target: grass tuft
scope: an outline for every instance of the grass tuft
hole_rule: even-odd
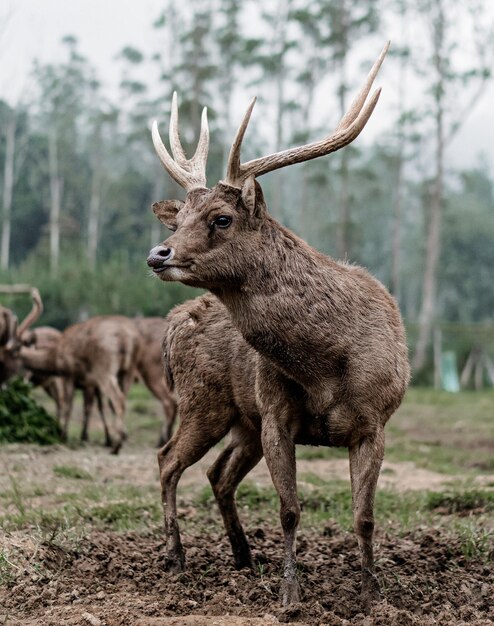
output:
[[[494,492],[479,490],[465,490],[467,491],[447,492],[432,492],[428,494],[426,504],[427,510],[439,511],[444,514],[451,514],[475,511],[481,513],[494,510]]]
[[[57,465],[53,467],[53,472],[58,476],[71,479],[86,480],[94,480],[91,474],[85,470],[79,467],[70,465]]]

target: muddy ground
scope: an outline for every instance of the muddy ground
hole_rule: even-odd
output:
[[[13,576],[4,578],[0,593],[0,624],[20,625],[158,626],[180,624],[192,626],[274,624],[288,621],[302,624],[419,626],[471,624],[477,626],[494,624],[494,546],[482,560],[466,557],[465,542],[448,532],[448,524],[454,525],[456,517],[446,518],[440,527],[420,527],[406,533],[395,527],[377,530],[376,553],[384,600],[366,617],[360,611],[358,595],[360,573],[358,549],[354,535],[329,520],[313,528],[301,528],[298,547],[300,576],[304,602],[288,609],[280,609],[278,598],[283,541],[274,510],[269,523],[255,526],[246,522],[257,565],[256,572],[234,570],[227,540],[223,536],[216,508],[198,512],[194,505],[199,487],[205,485],[204,472],[217,450],[184,475],[180,503],[182,534],[187,554],[187,572],[173,576],[164,570],[165,548],[159,522],[136,531],[120,532],[88,526],[76,537],[71,537],[71,528],[61,539],[57,529],[40,532],[32,527],[4,531],[0,543],[7,555],[15,555]],[[54,509],[67,493],[66,481],[78,488],[82,481],[56,478],[52,468],[71,466],[90,469],[101,484],[131,483],[143,490],[158,481],[154,450],[129,447],[117,458],[97,446],[72,451],[60,446],[45,451],[32,446],[11,446],[1,460],[10,473],[17,469],[18,484],[52,485],[46,492],[34,496],[30,506]],[[432,488],[453,481],[455,477],[417,470],[417,481],[409,480],[415,473],[409,463],[385,465],[381,485],[392,486],[398,495],[412,485],[421,490],[427,480]],[[309,470],[322,476],[341,479],[348,476],[346,460],[299,460],[300,475]],[[250,478],[258,485],[270,484],[266,468],[262,462]],[[477,515],[475,509],[462,515]],[[479,482],[492,481],[492,475]]]
[[[492,564],[466,560],[461,546],[455,545],[447,535],[433,530],[423,529],[398,538],[381,533],[377,536],[378,573],[383,589],[383,601],[374,607],[370,617],[360,614],[358,599],[359,568],[357,546],[354,537],[328,524],[321,532],[305,532],[299,542],[299,563],[304,602],[284,610],[279,608],[278,592],[282,547],[279,529],[263,528],[252,529],[249,536],[258,566],[256,572],[233,570],[227,543],[219,532],[184,535],[189,569],[182,575],[171,575],[163,570],[164,547],[160,531],[137,533],[92,532],[77,550],[63,550],[49,543],[40,546],[38,557],[46,567],[44,573],[21,576],[16,582],[3,588],[0,598],[7,624],[27,626],[33,624],[51,626],[85,624],[107,626],[183,624],[233,625],[264,624],[293,621],[305,624],[417,626],[470,624],[480,626],[494,623],[494,575]]]

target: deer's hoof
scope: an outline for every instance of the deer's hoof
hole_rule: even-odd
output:
[[[367,616],[370,612],[373,603],[379,602],[382,599],[379,582],[375,574],[367,570],[363,572],[362,579],[361,600],[361,604],[363,611]]]
[[[286,607],[286,606],[300,602],[301,596],[299,583],[296,579],[292,580],[287,580],[285,579],[282,584],[281,590],[281,594],[282,606]]]
[[[164,567],[166,571],[173,574],[177,574],[181,573],[185,571],[185,556],[182,554],[178,555],[174,555],[168,554],[165,559]]]

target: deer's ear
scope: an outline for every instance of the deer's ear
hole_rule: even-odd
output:
[[[177,224],[176,217],[178,213],[184,205],[184,202],[177,200],[167,200],[163,201],[157,202],[152,205],[152,209],[157,218],[168,228],[173,231],[176,230]]]
[[[242,199],[243,203],[251,215],[259,219],[266,213],[266,206],[261,187],[256,181],[254,176],[250,176],[245,182],[242,188]]]

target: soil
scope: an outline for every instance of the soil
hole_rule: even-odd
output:
[[[250,528],[249,537],[257,565],[255,572],[233,569],[229,544],[221,531],[216,508],[197,524],[181,524],[182,537],[187,554],[187,570],[179,575],[165,571],[163,537],[159,528],[127,533],[90,529],[85,537],[67,545],[48,538],[42,543],[23,529],[0,536],[0,555],[3,541],[26,559],[16,558],[16,574],[0,587],[0,625],[5,626],[261,626],[288,622],[306,626],[324,624],[332,626],[487,626],[494,623],[494,547],[487,561],[464,558],[465,545],[442,524],[441,529],[423,528],[405,534],[394,528],[378,529],[376,539],[377,568],[384,599],[374,606],[369,617],[359,612],[359,554],[355,537],[334,524],[299,531],[298,556],[303,602],[281,610],[278,595],[282,569],[282,537],[279,525]],[[2,459],[5,468],[14,471],[19,484],[52,485],[54,489],[31,499],[31,506],[50,507],[60,487],[53,470],[55,465],[74,465],[88,471],[96,481],[131,484],[144,488],[158,484],[156,455],[153,449],[128,445],[117,458],[98,446],[71,450],[60,446],[43,449],[32,446],[7,446]],[[455,478],[416,468],[412,463],[385,463],[379,484],[399,491],[440,488]],[[305,471],[328,479],[348,479],[348,461],[341,459],[300,460],[297,464],[302,483]],[[205,470],[218,454],[216,449],[184,474],[179,487],[190,495],[206,486]],[[264,461],[248,477],[257,485],[271,485]],[[11,489],[7,473],[0,471],[0,489]],[[196,519],[193,506],[181,510],[181,516]],[[478,477],[492,482],[493,476]]]
[[[240,626],[284,623],[375,626],[443,626],[467,624],[482,626],[494,623],[494,551],[487,562],[466,559],[461,545],[443,531],[426,528],[398,538],[378,531],[376,549],[383,600],[374,606],[369,617],[360,612],[358,597],[359,575],[358,550],[355,538],[334,525],[301,534],[298,545],[300,576],[304,601],[286,609],[279,608],[278,592],[282,551],[281,533],[276,529],[255,529],[249,536],[257,565],[256,572],[233,569],[227,540],[217,532],[183,533],[187,555],[187,571],[177,575],[164,571],[164,545],[159,531],[121,533],[94,531],[75,549],[62,549],[52,542],[39,545],[37,559],[42,565],[39,575],[33,574],[31,568],[0,590],[0,623],[15,626],[41,625],[140,626],[188,625],[193,626]]]

